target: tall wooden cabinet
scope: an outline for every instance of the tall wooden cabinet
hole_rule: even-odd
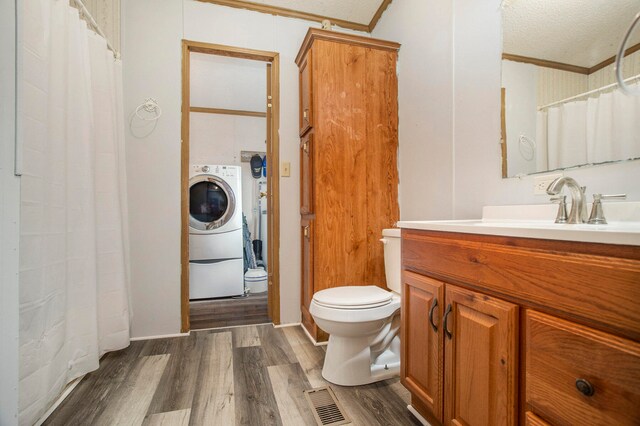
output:
[[[309,29],[296,60],[299,67],[300,89],[300,132],[302,259],[302,323],[316,340],[326,340],[327,335],[316,327],[309,312],[309,305],[315,292],[327,288],[346,285],[376,285],[386,288],[382,245],[379,241],[383,229],[393,226],[399,218],[397,161],[398,135],[396,60],[399,44],[375,39],[315,29]]]

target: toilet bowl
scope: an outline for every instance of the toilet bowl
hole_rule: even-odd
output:
[[[385,229],[381,240],[385,245],[385,269],[388,288],[393,291],[387,291],[375,286],[344,286],[331,288],[317,292],[313,297],[310,307],[310,312],[317,326],[330,335],[321,376],[332,383],[347,386],[361,385],[388,379],[398,375],[400,367],[400,341],[399,337],[400,323],[400,229]]]

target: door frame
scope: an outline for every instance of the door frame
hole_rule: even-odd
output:
[[[268,314],[274,324],[280,324],[280,265],[279,258],[280,236],[279,189],[279,119],[280,115],[279,76],[279,54],[275,52],[257,50],[200,42],[182,39],[182,96],[181,119],[181,332],[185,333],[190,331],[189,312],[189,208],[188,204],[189,178],[189,150],[190,102],[190,53],[194,52],[261,61],[267,62],[269,80],[266,89],[271,91],[271,99],[267,99],[267,199],[268,223],[267,228]]]

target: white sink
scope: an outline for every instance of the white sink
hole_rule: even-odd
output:
[[[399,228],[492,235],[572,241],[640,246],[640,202],[612,202],[604,205],[604,209],[608,224],[604,225],[574,224],[558,224],[554,223],[557,205],[488,206],[483,208],[483,218],[474,220],[412,221],[398,221]]]

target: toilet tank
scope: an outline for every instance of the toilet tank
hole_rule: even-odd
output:
[[[401,290],[401,230],[397,228],[391,229],[383,229],[381,242],[384,244],[384,256],[386,280],[388,289],[400,294]]]

